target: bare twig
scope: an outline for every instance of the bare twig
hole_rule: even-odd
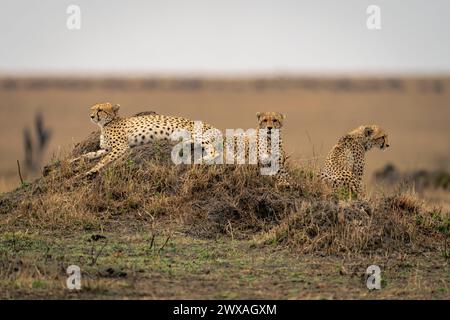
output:
[[[90,258],[92,259],[90,265],[93,266],[95,265],[100,255],[105,247],[107,243],[106,241],[94,257],[94,245],[92,245],[91,252],[92,257]]]
[[[450,256],[450,250],[446,248],[448,248],[447,242],[448,238],[446,235],[445,239],[444,248],[444,256],[445,260],[448,260]]]
[[[17,160],[17,164],[19,177],[21,182],[21,185],[25,184],[24,183],[21,172],[20,164],[19,160]]]
[[[155,238],[155,234],[152,234],[152,236],[150,244],[150,251],[153,247]]]
[[[163,245],[159,248],[158,253],[159,254],[161,252],[168,242],[171,236],[169,235],[166,239]]]

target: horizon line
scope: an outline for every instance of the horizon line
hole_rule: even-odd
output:
[[[347,72],[317,71],[302,72],[298,71],[288,71],[270,72],[260,71],[256,72],[234,71],[227,72],[181,71],[103,71],[69,71],[69,70],[54,72],[56,71],[4,71],[0,70],[0,78],[89,78],[93,79],[108,78],[124,78],[128,79],[151,78],[175,78],[188,79],[192,78],[211,79],[230,79],[279,78],[327,78],[331,79],[336,78],[450,78],[450,71],[418,71],[399,72],[373,71],[351,71]]]

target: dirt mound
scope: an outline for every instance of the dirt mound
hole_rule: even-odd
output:
[[[412,195],[400,194],[387,198],[351,201],[340,199],[321,184],[314,171],[309,168],[288,164],[292,187],[280,190],[275,188],[274,179],[261,175],[255,166],[223,165],[219,166],[195,165],[174,165],[170,159],[171,144],[166,143],[155,143],[150,146],[143,146],[132,149],[124,159],[112,165],[92,180],[80,179],[77,175],[88,170],[94,162],[82,162],[75,166],[62,159],[41,178],[30,184],[0,197],[0,227],[4,230],[20,227],[51,231],[106,230],[113,232],[118,228],[139,229],[164,225],[196,237],[211,238],[219,236],[229,236],[235,238],[255,238],[259,244],[275,244],[290,247],[301,252],[338,253],[349,252],[370,253],[377,250],[419,250],[423,248],[437,250],[443,246],[445,237],[449,234],[448,217],[436,209],[430,210]],[[68,158],[98,149],[98,132],[94,132],[78,144]]]
[[[373,202],[363,201],[362,200],[350,202],[316,201],[304,201],[298,211],[285,219],[280,225],[258,238],[259,243],[268,244],[273,243],[287,245],[296,249],[303,253],[323,252],[329,254],[350,253],[379,254],[390,251],[415,252],[422,250],[441,250],[445,245],[445,235],[450,236],[450,227],[448,218],[444,219],[439,212],[428,211],[420,200],[413,195],[401,194]]]

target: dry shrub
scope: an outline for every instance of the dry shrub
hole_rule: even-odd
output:
[[[192,236],[210,238],[225,234],[234,238],[250,238],[255,236],[258,242],[264,244],[272,243],[283,246],[288,246],[301,252],[344,253],[353,252],[368,253],[380,250],[399,250],[425,248],[437,249],[442,242],[445,233],[439,231],[446,222],[442,218],[442,214],[430,213],[423,203],[410,194],[401,193],[373,200],[341,201],[320,182],[313,168],[289,164],[288,169],[291,175],[292,188],[276,189],[273,177],[261,176],[256,166],[226,165],[173,165],[170,159],[171,146],[167,143],[155,143],[150,146],[142,146],[132,149],[124,159],[113,164],[92,180],[81,179],[77,176],[91,167],[93,162],[81,162],[77,165],[71,165],[64,159],[47,168],[45,176],[30,184],[0,197],[0,228],[4,230],[22,228],[30,228],[55,231],[102,230],[113,232],[118,228],[139,229],[157,224],[176,227]],[[77,145],[69,157],[98,149],[98,131]]]
[[[421,201],[411,194],[402,193],[387,198],[383,198],[370,201],[362,200],[345,202],[333,201],[313,201],[307,200],[302,202],[298,211],[292,214],[267,233],[256,237],[257,243],[284,245],[291,247],[302,253],[315,253],[319,252],[329,254],[353,253],[372,254],[392,251],[415,252],[425,249],[434,250],[441,250],[444,245],[445,237],[441,229],[444,219],[438,211],[428,210]]]

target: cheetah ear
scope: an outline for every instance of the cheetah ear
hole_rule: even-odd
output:
[[[282,115],[282,120],[285,120],[286,118],[286,114],[284,113],[280,114]]]
[[[374,131],[371,127],[365,127],[364,131],[364,135],[367,137],[371,135]]]
[[[115,104],[112,108],[112,111],[113,109],[114,113],[117,113],[119,111],[120,107],[120,105],[119,104]]]
[[[257,112],[256,114],[258,121],[261,115],[261,112]]]

